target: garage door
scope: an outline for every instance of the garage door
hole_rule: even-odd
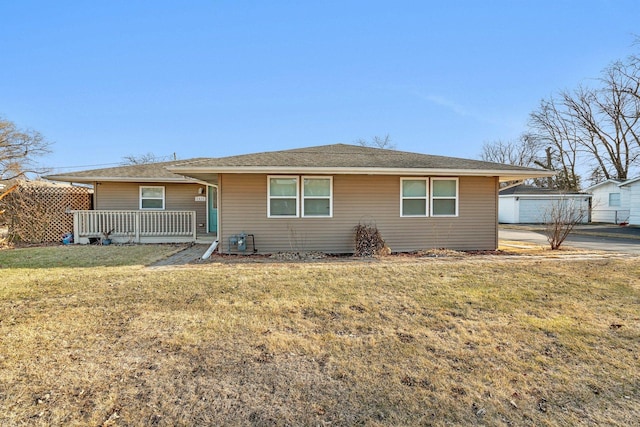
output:
[[[544,222],[544,216],[552,205],[549,201],[537,199],[520,199],[519,204],[519,223],[540,223]]]

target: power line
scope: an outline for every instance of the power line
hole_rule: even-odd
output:
[[[54,166],[48,167],[44,166],[44,168],[49,169],[74,169],[95,167],[112,166],[123,166],[132,164],[125,161],[113,163],[93,164],[88,165],[66,166]],[[156,162],[172,160],[177,160],[177,157],[175,153],[171,155],[161,156],[154,156],[153,160]]]
[[[56,166],[46,167],[44,168],[51,169],[72,169],[79,168],[96,167],[107,166],[122,165],[125,163],[121,162],[117,162],[119,163],[113,163],[95,164],[87,165],[67,166]]]

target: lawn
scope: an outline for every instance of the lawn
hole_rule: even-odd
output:
[[[553,257],[507,257],[480,255],[457,258],[388,258],[367,261],[327,260],[310,263],[216,263],[152,269],[144,266],[176,250],[170,246],[16,248],[0,251],[0,425],[452,425],[633,425],[640,417],[640,258],[609,258],[565,259],[556,252]]]

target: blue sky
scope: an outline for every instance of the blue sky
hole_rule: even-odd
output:
[[[605,66],[634,52],[634,38],[640,34],[640,4],[637,0],[439,1],[151,1],[4,1],[0,6],[0,115],[23,127],[38,130],[53,143],[52,153],[41,162],[59,172],[121,163],[123,156],[153,153],[158,156],[213,157],[354,141],[388,134],[399,150],[477,159],[484,142],[513,139],[526,130],[528,115],[540,102],[561,90],[591,83]]]

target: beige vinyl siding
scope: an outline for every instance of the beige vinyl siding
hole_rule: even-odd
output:
[[[426,217],[412,218],[400,217],[400,176],[337,175],[333,176],[333,218],[267,218],[267,176],[260,174],[225,174],[220,176],[220,202],[221,227],[220,231],[222,250],[227,251],[228,236],[243,232],[255,235],[256,246],[261,253],[284,251],[322,251],[332,253],[352,253],[354,249],[354,227],[359,223],[375,223],[392,251],[403,252],[432,248],[445,248],[469,250],[488,250],[497,248],[497,179],[493,177],[459,177],[459,217]]]
[[[202,194],[198,194],[198,188],[204,188],[204,185],[192,184],[148,183],[129,183],[103,182],[95,185],[95,210],[140,210],[140,186],[161,186],[165,187],[165,210],[184,211],[196,211],[197,233],[206,233],[207,217],[207,202],[196,202],[194,197],[206,195],[206,192]]]

